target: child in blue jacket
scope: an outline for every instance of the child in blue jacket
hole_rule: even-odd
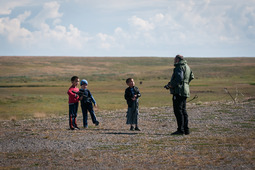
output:
[[[81,102],[81,106],[83,117],[83,124],[84,128],[87,128],[88,126],[88,115],[87,111],[91,112],[90,113],[93,124],[95,124],[97,127],[99,124],[99,122],[96,117],[95,112],[94,113],[92,102],[96,108],[97,107],[96,102],[91,93],[87,88],[88,84],[87,80],[83,79],[80,83],[81,87],[80,92],[83,92],[83,96],[80,98]]]

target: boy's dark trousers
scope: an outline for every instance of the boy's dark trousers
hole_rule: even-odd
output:
[[[76,103],[69,104],[69,123],[70,129],[75,129],[73,128],[77,127],[76,119],[77,115],[78,107],[78,102]]]
[[[87,113],[89,110],[93,124],[97,124],[98,122],[97,120],[94,112],[92,103],[86,102],[87,103],[82,103],[81,105],[83,117],[83,126],[86,127],[88,126],[88,113]]]
[[[177,120],[177,123],[178,127],[177,131],[184,133],[189,131],[188,124],[188,115],[186,109],[186,101],[187,97],[183,97],[178,95],[173,95],[173,103],[174,113]]]

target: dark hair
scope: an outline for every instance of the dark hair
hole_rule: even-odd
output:
[[[71,82],[76,81],[74,80],[78,79],[78,76],[74,76],[71,78]]]
[[[134,78],[129,78],[127,79],[126,80],[126,84],[127,84]]]
[[[177,56],[176,54],[176,58],[181,59],[179,60],[183,60],[183,56],[178,54]]]

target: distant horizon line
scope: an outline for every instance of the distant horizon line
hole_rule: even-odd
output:
[[[126,58],[130,57],[135,58],[141,57],[141,58],[145,57],[143,58],[157,58],[176,57],[174,56],[67,56],[55,55],[57,56],[51,55],[53,56],[49,55],[0,55],[0,57],[75,57],[79,58],[82,57],[87,58],[85,57],[90,58],[96,57],[107,58]],[[255,57],[255,56],[224,56],[220,57],[218,56],[183,56],[186,58],[251,58]]]

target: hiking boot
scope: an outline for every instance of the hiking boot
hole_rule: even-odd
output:
[[[95,124],[95,126],[98,126],[99,124],[98,120]]]
[[[136,132],[137,131],[142,131],[137,127],[135,127]]]
[[[132,125],[130,128],[131,131],[134,131],[134,127]]]
[[[174,132],[170,135],[183,135],[184,133],[180,131],[175,131],[177,132]]]
[[[189,130],[185,130],[184,134],[187,135],[191,134],[190,133],[190,131]]]

